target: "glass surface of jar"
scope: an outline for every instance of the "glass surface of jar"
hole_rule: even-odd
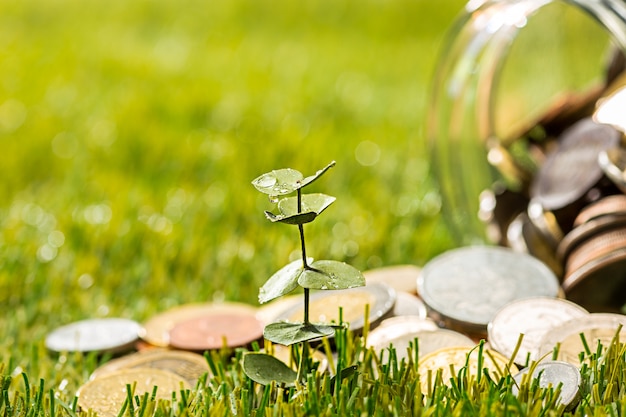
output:
[[[559,113],[556,118],[562,125],[575,119],[592,115],[600,98],[607,93],[624,68],[623,52],[626,48],[626,2],[622,0],[485,0],[469,2],[448,33],[435,73],[427,117],[427,134],[431,148],[432,166],[442,194],[444,215],[459,245],[488,242],[501,243],[517,206],[526,211],[530,183],[551,145],[548,137],[557,134],[538,122]]]

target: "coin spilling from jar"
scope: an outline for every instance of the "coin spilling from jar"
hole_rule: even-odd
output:
[[[504,157],[489,159],[503,176],[481,194],[479,218],[485,220],[489,237],[500,245],[534,256],[549,266],[558,278],[566,298],[592,312],[620,312],[626,305],[626,142],[624,134],[626,130],[626,74],[622,63],[618,72],[615,66],[625,61],[622,55],[616,54],[601,84],[581,94],[568,94],[544,114],[510,138],[494,141],[494,151]]]

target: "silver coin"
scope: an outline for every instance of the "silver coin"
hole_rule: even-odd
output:
[[[139,337],[140,325],[136,322],[132,320],[120,318],[105,318],[101,319],[91,319],[74,322],[60,327],[48,334],[45,340],[45,345],[49,350],[57,352],[91,352],[114,353],[130,350],[137,341]]]
[[[598,155],[598,164],[604,173],[622,192],[626,192],[626,149],[616,146],[602,151]]]
[[[396,296],[397,296],[393,311],[393,316],[418,316],[424,318],[427,316],[427,308],[423,301],[418,297],[409,293],[402,291],[397,291]]]
[[[556,389],[559,384],[561,384],[561,390],[559,396],[559,402],[569,409],[577,404],[580,398],[580,386],[582,382],[582,378],[579,369],[575,366],[569,363],[561,361],[548,361],[539,363],[534,367],[525,368],[513,377],[516,383],[512,388],[512,393],[516,396],[519,392],[519,386],[523,380],[531,383],[534,379],[538,379],[539,387],[544,388],[552,387]]]
[[[584,352],[585,347],[582,341],[583,336],[587,345],[592,352],[595,352],[600,342],[605,350],[614,338],[620,325],[626,326],[626,315],[610,313],[592,313],[588,315],[570,320],[561,324],[556,328],[545,334],[541,339],[539,353],[541,358],[550,358],[553,353],[556,346],[558,345],[558,356],[551,359],[564,361],[578,366],[580,363],[580,359],[579,355]],[[626,337],[626,330],[622,329],[619,335],[622,341]]]
[[[448,251],[434,258],[425,265],[417,283],[419,293],[427,306],[443,317],[450,319],[470,331],[486,331],[487,325],[493,318],[498,310],[508,303],[518,299],[541,296],[556,297],[559,292],[559,282],[554,273],[544,264],[530,255],[515,252],[511,249],[492,246],[468,246]]]
[[[540,344],[544,335],[561,324],[572,319],[589,315],[588,311],[574,303],[559,298],[543,297],[535,297],[517,300],[507,304],[499,310],[488,325],[488,337],[492,348],[508,357],[512,356],[521,335],[524,335],[514,360],[519,366],[539,359]]]
[[[384,319],[380,323],[375,329],[369,332],[369,338],[378,333],[381,329],[389,328],[391,332],[414,332],[432,330],[437,330],[439,327],[434,320],[430,318],[412,315],[404,315],[400,316],[396,316]],[[382,333],[386,333],[388,331],[383,329]]]

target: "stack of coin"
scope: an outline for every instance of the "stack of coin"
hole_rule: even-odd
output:
[[[592,311],[618,311],[626,305],[626,220],[626,209],[624,201],[626,190],[626,152],[624,136],[626,122],[621,105],[626,97],[626,77],[623,66],[612,66],[607,71],[606,83],[591,88],[587,93],[567,96],[565,100],[558,102],[542,116],[518,133],[509,138],[498,140],[492,147],[507,158],[499,158],[511,166],[493,163],[507,181],[499,181],[480,195],[480,218],[486,221],[488,236],[502,246],[508,246],[518,252],[528,253],[545,263],[560,279],[566,297]]]

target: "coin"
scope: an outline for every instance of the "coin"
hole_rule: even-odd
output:
[[[423,387],[428,383],[428,372],[432,374],[432,380],[434,380],[435,373],[441,370],[442,383],[449,385],[451,376],[457,377],[459,370],[465,367],[468,374],[476,377],[479,372],[482,374],[483,370],[487,370],[492,378],[497,382],[502,377],[509,374],[516,374],[520,370],[513,364],[509,365],[509,360],[497,351],[486,349],[482,349],[482,359],[479,355],[480,351],[477,347],[461,346],[454,346],[440,349],[432,352],[419,359],[418,369],[420,381]],[[479,371],[480,364],[482,365]]]
[[[386,327],[396,328],[396,327],[408,332],[414,332],[428,330],[437,330],[439,327],[433,319],[426,317],[411,315],[400,315],[387,318],[381,321],[377,327],[369,333],[370,337],[373,332]]]
[[[395,316],[417,316],[425,318],[427,315],[427,308],[423,301],[418,297],[409,293],[402,291],[396,291],[396,301],[393,310],[392,314]]]
[[[373,283],[365,286],[342,290],[330,290],[311,292],[309,302],[309,320],[314,323],[339,323],[339,308],[342,307],[342,317],[344,322],[349,324],[350,330],[356,333],[361,332],[365,323],[365,306],[369,304],[369,311],[368,322],[373,329],[382,319],[390,315],[396,301],[397,294],[395,290],[388,285],[380,283]],[[297,305],[284,311],[277,319],[293,322],[301,322],[304,317],[304,310],[302,305]]]
[[[127,390],[127,384],[134,385],[133,395],[141,397],[145,393],[152,394],[154,387],[158,387],[156,394],[156,399],[171,400],[173,392],[192,388],[185,379],[171,372],[159,369],[149,368],[136,368],[114,371],[92,380],[80,387],[77,393],[79,410],[87,413],[90,409],[101,417],[116,417],[123,406],[128,395]]]
[[[256,314],[257,310],[247,304],[230,302],[222,303],[197,303],[187,304],[175,307],[154,316],[144,323],[139,333],[141,338],[152,345],[162,347],[168,347],[170,342],[170,331],[175,325],[188,319],[200,317],[207,314],[237,312],[248,314]]]
[[[451,330],[438,328],[430,330],[422,330],[412,331],[396,326],[388,327],[374,329],[370,334],[366,343],[376,351],[383,354],[383,358],[388,357],[388,352],[385,350],[391,346],[395,349],[397,359],[400,360],[407,357],[409,347],[412,342],[417,341],[416,347],[420,358],[434,351],[445,347],[464,346],[475,346],[474,341],[468,337],[458,332]]]
[[[519,387],[525,380],[529,385],[534,379],[538,380],[539,387],[544,388],[556,388],[560,385],[560,391],[558,399],[559,403],[564,404],[567,411],[577,404],[580,399],[580,387],[582,382],[582,378],[579,369],[571,363],[560,361],[549,361],[542,362],[531,368],[525,368],[513,377],[516,383],[512,387],[512,395],[519,395]]]
[[[424,266],[418,281],[418,290],[426,305],[445,320],[449,321],[452,326],[464,329],[468,332],[486,333],[487,325],[493,318],[498,310],[508,303],[517,299],[538,296],[557,297],[559,290],[559,282],[554,273],[544,264],[530,255],[515,252],[508,248],[489,246],[470,246],[451,250],[435,257]]]
[[[613,229],[626,226],[626,215],[610,214],[590,220],[571,230],[561,241],[557,249],[557,256],[562,260],[566,260],[572,250],[577,247],[580,243],[585,241],[591,237],[607,230]]]
[[[417,294],[416,281],[417,277],[421,271],[420,267],[412,265],[394,265],[368,270],[363,273],[367,283],[382,283],[388,285],[399,292],[405,292],[413,294]]]
[[[90,319],[74,322],[60,327],[48,334],[45,340],[45,345],[49,350],[57,352],[88,352],[117,353],[130,350],[138,339],[138,334],[140,327],[138,323],[132,320],[121,318],[104,318],[100,319]]]
[[[593,236],[582,242],[574,249],[570,253],[566,261],[566,276],[570,275],[578,270],[588,263],[607,255],[617,250],[626,248],[626,223],[624,225],[615,230],[599,231],[597,235]]]
[[[621,133],[611,126],[597,123],[590,118],[585,118],[576,122],[564,131],[559,138],[559,146],[548,157],[537,173],[530,188],[531,197],[536,200],[547,210],[561,209],[575,202],[585,195],[600,179],[603,173],[597,161],[598,155],[601,151],[615,147],[620,141]]]
[[[527,362],[538,360],[541,341],[545,333],[574,318],[585,316],[589,314],[585,309],[571,302],[559,298],[543,297],[534,297],[514,301],[507,304],[498,311],[488,325],[488,337],[492,348],[508,357],[512,357],[519,340],[521,333],[523,338],[514,360],[516,364],[525,366]]]
[[[626,315],[607,313],[592,313],[586,316],[576,318],[560,324],[560,325],[544,335],[541,340],[539,353],[541,357],[550,357],[558,343],[560,345],[557,357],[553,359],[567,362],[577,366],[581,363],[579,355],[585,351],[585,347],[582,341],[583,335],[591,352],[595,352],[599,342],[606,349],[610,344],[617,332],[619,325],[626,325]],[[621,340],[626,336],[626,329],[622,329],[619,335]]]
[[[570,300],[593,312],[603,312],[620,311],[626,304],[626,248],[621,248],[601,257],[588,262],[565,277],[562,285],[566,296]]]
[[[114,359],[97,368],[90,376],[90,380],[94,379],[103,375],[123,369],[146,368],[153,368],[160,369],[172,372],[186,380],[190,386],[195,386],[199,378],[205,373],[209,372],[209,368],[206,359],[201,355],[194,353],[156,348]]]
[[[575,227],[600,217],[613,214],[626,215],[626,195],[620,194],[616,194],[607,196],[583,208],[575,219],[574,224]]]
[[[216,350],[225,347],[231,348],[248,346],[252,342],[262,339],[263,335],[264,323],[256,317],[256,313],[245,310],[231,310],[229,311],[213,311],[207,312],[202,316],[188,319],[175,324],[169,334],[170,346],[179,349],[194,351]]]
[[[280,314],[287,309],[303,302],[303,294],[297,294],[295,295],[289,295],[274,300],[258,308],[257,317],[260,320],[266,325],[275,322]]]
[[[563,273],[563,266],[561,261],[557,258],[556,253],[555,246],[548,241],[543,233],[531,222],[526,213],[522,212],[510,223],[507,232],[507,238],[508,246],[516,252],[527,253],[538,259],[544,263],[554,272],[557,277],[562,277]]]

